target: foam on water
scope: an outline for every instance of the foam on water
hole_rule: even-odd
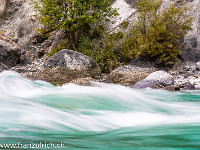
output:
[[[150,149],[171,149],[179,148],[183,149],[196,148],[200,148],[200,91],[171,92],[151,89],[138,90],[118,85],[101,83],[97,83],[94,87],[81,86],[70,84],[60,87],[55,87],[49,83],[42,81],[32,81],[24,78],[15,72],[5,71],[0,74],[0,142],[30,142],[45,141],[50,142],[55,141],[65,143],[66,148],[75,149],[80,149],[86,147],[89,149]]]

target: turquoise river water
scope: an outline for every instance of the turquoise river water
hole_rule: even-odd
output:
[[[99,83],[94,87],[81,86],[70,84],[60,87],[56,87],[44,81],[32,81],[24,78],[15,72],[7,71],[0,74],[0,149],[53,149],[80,150],[84,149],[93,150],[200,150],[200,91],[169,92],[167,91],[147,89],[138,90],[118,85]]]

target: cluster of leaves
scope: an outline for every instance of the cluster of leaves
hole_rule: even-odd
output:
[[[62,41],[64,42],[61,42],[56,45],[54,45],[52,49],[48,54],[49,57],[53,56],[53,55],[61,50],[65,49],[68,44],[66,41]]]
[[[124,39],[123,48],[123,53],[127,60],[131,60],[140,55],[144,55],[150,57],[158,63],[162,63],[166,65],[173,65],[177,59],[177,55],[181,54],[181,49],[183,49],[183,41],[182,41],[188,30],[191,30],[191,26],[193,19],[188,12],[188,8],[183,3],[181,7],[175,5],[173,2],[168,6],[161,8],[162,4],[162,0],[141,0],[136,7],[138,11],[138,16],[136,21],[131,30],[131,34],[127,34],[126,38]]]
[[[84,36],[80,39],[79,44],[76,50],[82,53],[91,57],[97,62],[100,67],[102,71],[102,72],[107,73],[111,72],[112,70],[120,65],[120,52],[118,52],[118,50],[120,46],[120,42],[123,37],[124,34],[121,32],[117,32],[119,33],[111,33],[113,34],[106,33],[100,38],[91,40],[90,38]]]
[[[73,49],[77,46],[80,36],[90,36],[91,32],[93,31],[97,24],[101,24],[104,21],[109,21],[109,17],[110,18],[117,14],[115,9],[112,9],[111,4],[109,0],[38,0],[31,0],[35,3],[35,7],[40,13],[40,21],[43,25],[44,23],[45,28],[53,30],[58,29],[65,31],[70,44],[70,48]]]

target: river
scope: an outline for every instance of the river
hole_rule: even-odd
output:
[[[102,83],[94,83],[96,86],[81,86],[70,84],[65,85],[61,87],[56,87],[44,81],[34,81],[21,77],[18,73],[10,71],[5,71],[0,74],[0,149],[6,149],[10,148],[17,149],[62,149],[77,150],[81,149],[102,150],[196,150],[200,149],[200,91],[190,91],[172,92],[161,90],[143,89],[138,90],[118,85]]]

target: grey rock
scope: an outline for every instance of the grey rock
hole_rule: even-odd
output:
[[[196,70],[200,70],[200,61],[196,63]]]
[[[188,71],[195,71],[197,68],[197,63],[195,62],[190,61],[186,61],[181,64],[183,69],[183,70]]]
[[[99,69],[99,67],[93,59],[87,56],[75,51],[71,50],[70,50],[65,49],[60,51],[55,54],[45,62],[44,67],[66,67],[70,69],[74,69],[78,70],[85,69]]]
[[[194,90],[192,89],[199,90],[200,88],[200,75],[198,74],[196,75],[192,75],[187,78],[188,82],[191,83],[192,86],[189,87],[193,87],[189,89],[191,89]]]
[[[96,79],[100,79],[101,77],[100,69],[99,67],[93,59],[87,56],[75,51],[65,49],[58,52],[51,57],[46,60],[43,66],[39,71],[33,72],[27,77],[34,79],[38,79],[50,82],[67,83],[73,80],[75,80],[79,78],[85,78],[90,77]]]
[[[189,82],[185,82],[181,85],[180,86],[181,90],[194,90],[195,88],[195,87],[192,83],[188,81]]]
[[[7,69],[12,67],[16,65],[20,62],[20,53],[21,55],[20,48],[16,44],[4,39],[0,39],[0,59],[1,67],[3,63],[4,64],[6,65],[3,65],[3,68]]]
[[[173,75],[171,75],[165,71],[161,70],[162,71],[157,71],[150,74],[149,76],[142,80],[136,83],[133,87],[136,88],[143,88],[152,87],[158,85],[162,85],[163,87],[173,85],[174,81],[173,77],[171,76]]]

